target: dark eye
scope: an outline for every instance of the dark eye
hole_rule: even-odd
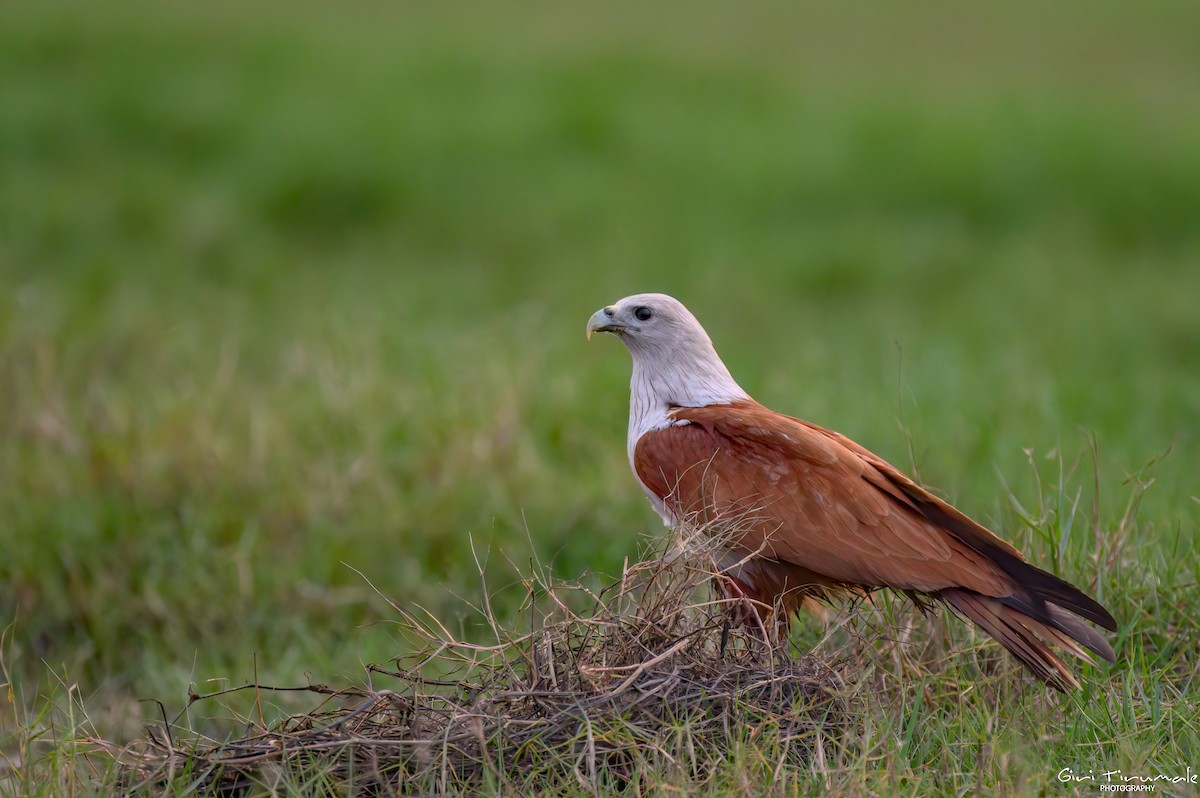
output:
[[[633,314],[638,320],[645,321],[649,320],[652,316],[652,312],[648,307],[640,306],[634,309]]]

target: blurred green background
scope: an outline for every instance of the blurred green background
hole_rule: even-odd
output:
[[[459,617],[479,593],[472,539],[499,587],[536,556],[564,577],[615,572],[659,526],[625,464],[628,356],[614,340],[584,341],[583,324],[594,309],[635,291],[669,291],[697,312],[741,384],[767,405],[840,430],[919,475],[978,518],[1085,585],[1096,578],[1090,512],[1103,533],[1128,535],[1129,565],[1094,587],[1126,619],[1154,584],[1195,589],[1200,366],[1200,6],[1193,2],[933,3],[915,4],[538,3],[5,3],[0,10],[0,612],[3,663],[25,705],[59,681],[76,684],[110,735],[137,734],[145,697],[182,703],[188,690],[248,682],[361,679],[361,664],[399,653],[384,597]],[[1019,519],[1014,503],[1064,512],[1080,490],[1079,518],[1069,539],[1046,540]],[[1133,522],[1122,524],[1137,475],[1154,480]],[[1097,438],[1099,495],[1094,496],[1087,435]]]

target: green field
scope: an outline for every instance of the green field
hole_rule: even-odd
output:
[[[1092,795],[1055,777],[1065,767],[1147,774],[1200,770],[1200,486],[1200,5],[1180,1],[879,5],[568,4],[147,3],[11,3],[0,6],[0,676],[0,794],[107,794],[74,755],[86,735],[127,743],[165,706],[173,714],[196,692],[244,684],[361,683],[364,665],[403,653],[390,604],[424,606],[472,631],[480,587],[472,544],[501,589],[532,556],[563,577],[605,582],[661,528],[626,465],[628,355],[611,339],[584,344],[584,323],[596,308],[638,291],[672,292],[696,312],[740,383],[766,405],[844,432],[920,478],[1046,566],[1095,593],[1120,620],[1115,667],[1084,668],[1085,694],[1062,699],[1010,669],[986,691],[968,655],[867,706],[863,733],[823,775],[795,774],[799,790],[853,793]],[[240,730],[219,710],[187,719],[217,735]],[[918,628],[966,641],[965,625],[946,617]],[[500,589],[496,607],[512,623],[523,592]],[[757,791],[731,771],[707,789]],[[307,708],[311,699],[274,698],[271,713]],[[801,649],[822,634],[810,623],[794,635]]]

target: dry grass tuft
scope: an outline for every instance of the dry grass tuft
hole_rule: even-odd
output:
[[[824,747],[849,720],[841,677],[813,655],[795,659],[773,647],[760,630],[728,628],[729,601],[711,599],[707,584],[715,572],[713,538],[698,531],[625,570],[620,580],[599,593],[537,573],[524,580],[532,628],[519,634],[499,623],[486,600],[480,610],[493,639],[486,644],[467,642],[432,615],[418,616],[398,608],[400,629],[415,654],[396,661],[396,670],[370,665],[368,685],[383,678],[396,681],[389,689],[363,688],[336,690],[320,685],[298,688],[327,696],[317,710],[272,724],[245,718],[251,733],[226,743],[193,735],[184,743],[163,729],[119,753],[129,788],[164,789],[186,784],[206,793],[236,794],[247,789],[278,787],[287,776],[323,772],[329,780],[367,792],[444,792],[489,785],[509,788],[571,784],[589,791],[637,785],[636,794],[649,774],[704,782],[754,739],[754,750],[773,752],[764,766],[779,775],[824,757]],[[240,690],[272,690],[252,684]]]

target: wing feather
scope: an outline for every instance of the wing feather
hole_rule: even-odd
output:
[[[681,516],[697,514],[706,519],[736,515],[747,520],[740,539],[746,552],[761,548],[766,556],[808,568],[836,582],[864,586],[886,586],[930,592],[950,587],[964,587],[991,596],[1007,595],[1009,582],[1004,571],[943,528],[926,520],[901,484],[880,473],[878,466],[839,440],[797,420],[773,413],[752,402],[726,406],[675,409],[674,418],[688,423],[645,433],[635,446],[634,465],[642,482]]]

